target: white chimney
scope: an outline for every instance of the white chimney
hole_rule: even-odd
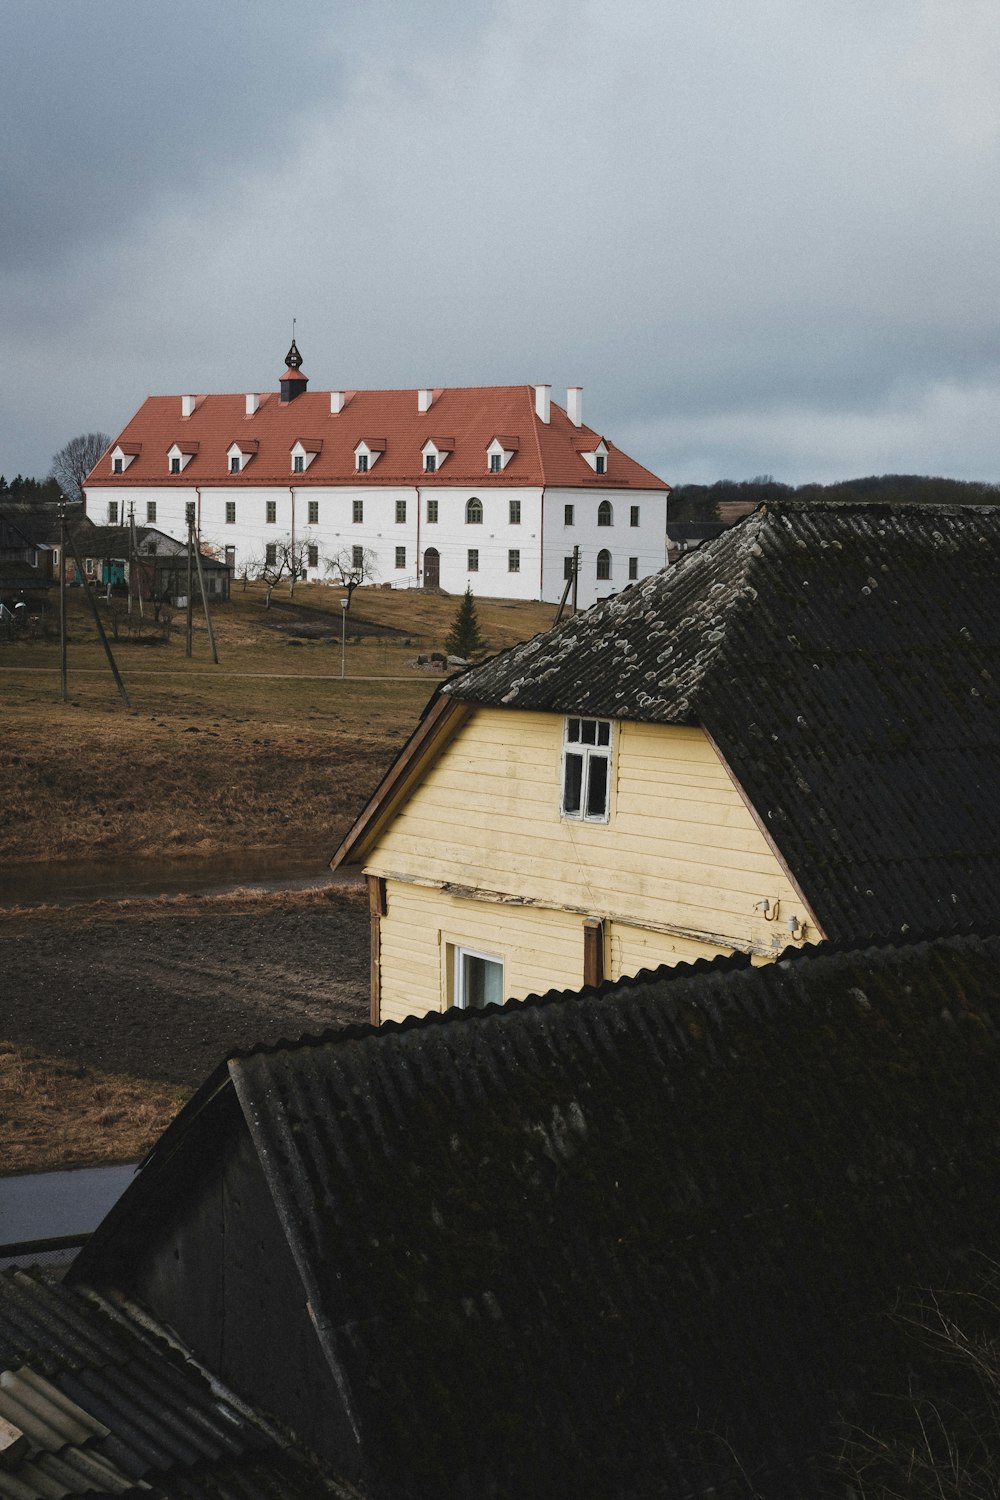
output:
[[[331,391],[330,396],[330,406],[331,414],[337,414],[342,411],[346,403],[345,391]]]
[[[433,389],[427,388],[417,390],[418,404],[418,413],[424,413],[428,411],[433,403],[434,395]]]
[[[260,405],[260,395],[256,393],[247,393],[245,398],[246,406],[246,416],[252,416],[258,409]]]
[[[190,417],[194,412],[197,402],[197,397],[191,394],[181,396],[181,413],[182,417]]]
[[[576,386],[567,388],[567,415],[574,426],[578,427],[582,426],[582,387]]]
[[[548,424],[550,420],[550,401],[551,385],[535,385],[535,412],[541,422]]]

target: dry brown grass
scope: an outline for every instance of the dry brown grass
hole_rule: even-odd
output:
[[[341,681],[339,641],[297,640],[272,628],[273,621],[329,619],[340,629],[338,591],[309,585],[267,613],[253,588],[216,610],[221,665],[211,666],[202,629],[192,661],[176,639],[167,647],[141,647],[121,642],[114,648],[133,706],[123,709],[83,610],[79,591],[72,591],[69,704],[59,701],[58,646],[52,641],[0,645],[0,690],[4,698],[4,724],[0,747],[0,858],[6,861],[218,852],[295,845],[308,857],[329,855],[414,726],[438,678],[414,667],[417,651],[437,648],[451,624],[456,600],[377,589],[358,591],[351,612],[354,619],[412,632],[402,638],[350,640],[347,678]],[[482,600],[481,625],[494,647],[509,645],[549,623],[551,606]]]
[[[185,1099],[187,1092],[172,1085],[96,1072],[65,1060],[53,1059],[0,1040],[0,1134],[3,1138],[2,1170],[5,1174],[59,1167],[83,1166],[134,1160],[143,1154],[166,1128]]]

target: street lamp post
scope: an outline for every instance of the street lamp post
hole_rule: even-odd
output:
[[[349,601],[346,597],[340,600],[342,612],[342,630],[341,653],[341,678],[345,678],[346,654],[346,617]]]

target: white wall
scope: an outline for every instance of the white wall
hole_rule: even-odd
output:
[[[318,546],[320,565],[309,577],[326,578],[323,559],[357,545],[376,554],[376,582],[413,587],[422,581],[424,553],[432,546],[440,553],[440,588],[451,594],[462,594],[468,584],[476,595],[558,601],[564,588],[563,560],[577,543],[582,551],[577,601],[583,607],[627,585],[629,556],[637,557],[640,578],[665,566],[665,498],[663,492],[555,489],[539,488],[414,486],[381,486],[370,481],[348,486],[230,484],[200,487],[176,482],[162,486],[89,486],[87,493],[87,514],[98,524],[106,524],[109,499],[119,504],[119,522],[128,520],[129,504],[134,504],[136,525],[145,525],[147,501],[157,504],[155,526],[180,540],[186,536],[186,504],[194,501],[200,538],[223,555],[227,547],[235,547],[237,574],[263,557],[266,543],[290,537]],[[612,553],[611,579],[596,580],[597,553],[603,547]],[[483,503],[483,524],[466,524],[466,505],[474,495]],[[597,527],[598,505],[603,498],[612,501],[613,526]],[[514,548],[521,554],[519,571],[509,570],[509,553]],[[469,572],[468,550],[478,550],[479,570]],[[437,501],[438,522],[428,522],[427,501]],[[354,500],[363,501],[363,522],[353,521]],[[318,524],[308,523],[310,500],[319,506]],[[510,521],[510,502],[520,502],[520,523]],[[631,505],[640,506],[640,525],[629,526]],[[574,525],[564,524],[564,505],[574,506]],[[396,521],[396,501],[406,502],[405,521]],[[236,505],[236,521],[226,522],[226,502]],[[396,548],[405,548],[404,567],[396,567]],[[268,501],[275,505],[275,522],[266,522]]]

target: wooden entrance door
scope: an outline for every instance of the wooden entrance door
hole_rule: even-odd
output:
[[[424,589],[438,589],[440,585],[440,556],[437,548],[427,548],[424,553],[423,584]]]

